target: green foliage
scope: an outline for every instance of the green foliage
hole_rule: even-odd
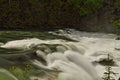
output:
[[[81,16],[87,15],[93,12],[98,10],[103,4],[103,0],[68,0],[70,4],[73,4],[74,6],[74,8],[78,8],[79,12]]]
[[[111,22],[116,26],[119,28],[120,28],[120,20],[112,20]]]
[[[117,27],[117,34],[120,35],[120,20],[112,20],[111,23],[115,26]]]
[[[15,66],[11,66],[9,70],[18,80],[30,80],[29,75],[30,77],[31,66],[30,65],[26,65],[26,67],[22,69],[22,68]],[[37,80],[39,79],[35,79],[33,80]]]
[[[53,0],[55,1],[47,0],[13,0],[0,0],[0,27],[7,29],[28,29],[32,28],[43,29],[50,29],[52,25],[53,28],[64,28],[60,26],[67,25],[65,26],[70,26],[74,25],[78,20],[79,22],[80,17],[83,16],[88,15],[96,11],[102,6],[103,2],[103,0]]]
[[[120,0],[115,0],[114,4],[113,4],[116,11],[120,11]]]
[[[29,80],[29,76],[28,73],[29,75],[30,66],[28,64],[23,71],[21,68],[15,66],[11,66],[10,69],[9,69],[12,74],[20,80]]]

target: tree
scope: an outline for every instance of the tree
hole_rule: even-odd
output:
[[[116,73],[113,71],[111,66],[110,65],[109,63],[107,66],[106,64],[106,71],[104,73],[103,80],[115,80],[113,76],[119,73]],[[108,57],[107,60],[110,61],[111,59],[110,60],[110,55],[108,53]]]

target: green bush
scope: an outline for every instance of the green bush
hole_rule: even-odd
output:
[[[120,11],[120,0],[115,0],[114,4],[113,4],[116,11]]]
[[[30,77],[31,69],[32,69],[30,65],[26,65],[26,67],[25,68],[21,68],[17,66],[11,66],[9,70],[18,80],[31,80]],[[37,80],[39,79],[35,79],[33,80]]]
[[[19,68],[21,67],[12,66],[9,68],[11,69],[9,69],[12,74],[20,80],[29,80],[29,75],[28,75],[30,70],[30,66],[28,65],[23,69]]]
[[[120,35],[120,20],[112,20],[111,22],[115,27],[116,25],[117,30],[117,34]]]

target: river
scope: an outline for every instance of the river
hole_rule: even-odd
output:
[[[1,36],[0,40],[1,44],[0,53],[0,64],[1,68],[0,70],[0,74],[5,74],[4,76],[9,76],[11,80],[21,80],[25,78],[26,77],[21,78],[17,76],[13,73],[14,70],[11,72],[9,68],[12,66],[18,66],[16,71],[16,75],[18,73],[22,74],[22,70],[24,73],[24,70],[25,66],[29,64],[29,65],[33,67],[27,72],[27,76],[26,80],[102,80],[103,75],[104,77],[105,68],[109,62],[113,72],[118,73],[115,75],[110,75],[116,80],[120,77],[120,40],[116,40],[117,35],[113,34],[99,33],[87,32],[83,32],[72,29],[68,29],[66,30],[60,30],[52,32],[53,31],[49,32],[48,31],[49,35],[44,35],[44,36],[38,32],[38,33],[27,32],[27,38],[25,33],[24,35],[22,31],[17,33],[17,37],[14,32],[14,37],[8,34],[11,32],[6,32],[5,33],[6,34],[7,33],[7,37]],[[49,38],[50,34],[54,35],[56,38]],[[65,39],[62,37],[56,37],[57,36],[63,36],[68,37]],[[107,61],[108,57],[108,53],[111,61]],[[4,80],[5,80],[3,76],[3,79],[1,77],[0,80]],[[44,40],[43,37],[47,37]],[[21,36],[23,37],[19,36],[18,35],[23,35]],[[4,32],[2,32],[3,35],[4,33]]]

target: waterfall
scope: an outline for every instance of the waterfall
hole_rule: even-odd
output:
[[[1,48],[10,49],[16,49],[21,51],[31,50],[35,50],[32,52],[30,52],[26,54],[22,54],[22,52],[16,53],[16,56],[20,54],[26,58],[28,58],[27,61],[28,61],[39,69],[44,69],[48,71],[49,74],[49,71],[58,71],[58,73],[55,73],[58,75],[56,79],[54,80],[101,80],[104,72],[105,70],[105,66],[99,63],[101,61],[107,58],[107,54],[109,53],[112,57],[113,60],[114,58],[114,62],[116,65],[112,69],[118,73],[120,73],[120,51],[119,52],[120,45],[120,41],[115,39],[116,36],[113,34],[95,33],[91,33],[75,31],[76,30],[70,30],[69,33],[66,31],[61,31],[63,30],[59,31],[59,34],[54,32],[53,33],[53,34],[58,35],[63,35],[69,37],[78,41],[79,42],[71,42],[59,39],[51,40],[43,40],[36,38],[26,39],[10,41],[6,43],[1,45]],[[5,60],[2,58],[1,57],[2,61],[4,61],[10,63],[9,60]],[[50,80],[45,78],[42,80]],[[1,56],[3,54],[0,54],[0,58]],[[116,80],[118,77],[117,75]],[[94,66],[93,64],[94,62]]]

